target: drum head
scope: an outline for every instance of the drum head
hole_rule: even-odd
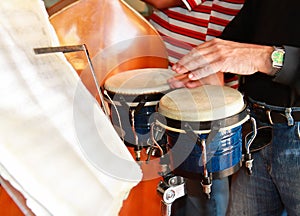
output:
[[[177,74],[169,69],[159,68],[146,68],[142,69],[131,70],[119,73],[107,79],[104,85],[105,89],[111,92],[128,95],[137,95],[146,94],[159,93],[164,92],[170,90],[170,87],[166,80]]]
[[[209,85],[205,85],[197,88],[189,89],[184,88],[175,90],[168,93],[162,97],[159,103],[158,112],[162,115],[168,118],[181,121],[194,121],[198,122],[205,121],[212,121],[229,117],[234,115],[240,112],[245,109],[244,101],[242,94],[238,91],[229,87]]]

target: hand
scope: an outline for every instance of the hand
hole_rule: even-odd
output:
[[[179,74],[188,73],[187,77],[191,80],[197,80],[218,72],[229,72],[242,75],[249,75],[259,71],[263,73],[270,74],[272,73],[272,65],[270,57],[274,47],[268,46],[234,42],[215,38],[200,45],[193,49],[175,64],[173,65],[172,69]]]
[[[184,87],[189,88],[193,88],[208,84],[211,85],[224,85],[224,78],[223,73],[221,73],[213,74],[204,78],[197,80],[190,80],[188,77],[189,73],[185,73],[187,74],[181,74],[173,77],[168,80],[168,82],[171,88],[182,88]]]

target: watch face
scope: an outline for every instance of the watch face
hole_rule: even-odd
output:
[[[283,49],[275,49],[272,54],[271,56],[272,62],[273,67],[282,67],[283,65],[284,55],[285,53]]]

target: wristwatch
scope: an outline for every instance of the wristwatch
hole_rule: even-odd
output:
[[[284,60],[285,51],[283,47],[278,47],[274,46],[274,50],[271,55],[272,64],[273,68],[280,68],[278,69],[282,68]]]

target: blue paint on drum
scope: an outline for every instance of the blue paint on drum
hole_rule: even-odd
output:
[[[234,166],[241,162],[242,154],[242,137],[241,126],[234,127],[235,128],[218,132],[214,138],[211,143],[206,143],[207,168],[208,172],[213,173],[225,170]],[[179,166],[176,170],[192,173],[198,173],[203,174],[202,149],[200,146],[195,143],[194,147],[189,155]],[[172,131],[167,131],[168,141],[171,148],[175,145],[185,145],[191,142],[191,138],[187,134],[179,133]],[[201,138],[199,139],[207,139],[208,134],[197,135]],[[179,152],[173,154],[173,158],[176,159],[176,154],[181,154]],[[181,140],[178,142],[176,141]]]
[[[150,137],[150,133],[151,125],[150,118],[152,114],[156,111],[156,105],[152,105],[154,106],[145,106],[137,113],[135,113],[134,119],[135,129],[138,139],[138,144],[142,146],[146,146],[147,142]],[[126,144],[136,145],[135,140],[134,134],[132,128],[132,124],[130,112],[128,108],[121,106],[117,106],[118,111],[121,121],[123,131],[124,129],[125,135],[124,139]],[[120,127],[119,121],[117,117],[117,113],[115,109],[115,108],[112,107],[111,113],[112,121],[113,125],[119,127]]]

